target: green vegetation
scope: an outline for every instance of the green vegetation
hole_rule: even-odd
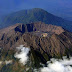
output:
[[[59,17],[53,15],[42,9],[38,8],[34,8],[34,9],[27,10],[23,10],[16,12],[13,13],[8,15],[3,18],[3,24],[4,28],[6,26],[12,25],[18,23],[25,23],[23,24],[29,23],[41,21],[46,23],[47,24],[51,24],[61,26],[69,30],[70,31],[72,31],[71,26],[72,28],[72,22],[70,21],[65,20]]]
[[[35,70],[36,68],[38,69],[43,66],[39,64],[41,63],[46,65],[46,63],[50,58],[51,56],[45,53],[46,54],[43,53],[42,55],[40,52],[33,49],[32,48],[29,54],[29,60],[26,65],[21,65],[23,64],[19,63],[19,60],[14,57],[14,54],[17,52],[13,50],[6,50],[2,49],[4,50],[0,50],[0,61],[4,61],[3,62],[6,60],[12,60],[12,64],[8,64],[7,66],[4,62],[0,67],[0,72],[34,72],[34,68]],[[72,48],[71,50],[67,49],[66,48],[66,53],[64,54],[68,56],[72,54]],[[61,58],[61,55],[59,54],[52,56],[56,58]],[[28,69],[28,70],[27,71],[27,69]]]
[[[0,67],[0,72],[33,72],[33,69],[41,67],[39,59],[40,58],[36,56],[33,52],[32,50],[32,53],[29,54],[29,58],[30,58],[26,65],[24,65],[18,62],[20,61],[14,57],[14,54],[17,52],[13,50],[6,50],[2,49],[4,50],[0,50],[0,61],[3,61],[3,63]],[[7,61],[12,60],[12,64],[10,64],[6,65],[5,63],[6,59]],[[28,71],[27,69],[28,67]],[[33,56],[33,54],[34,54],[34,55]],[[34,60],[34,58],[35,58],[35,59]]]

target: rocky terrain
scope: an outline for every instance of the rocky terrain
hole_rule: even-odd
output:
[[[13,64],[11,67],[15,65],[15,66],[18,65],[21,67],[25,68],[26,67],[19,65],[19,63],[15,61],[17,60],[18,61],[16,58],[14,58],[14,55],[16,51],[16,47],[20,46],[21,45],[25,45],[23,46],[28,47],[30,48],[30,52],[29,55],[31,59],[32,62],[34,62],[34,65],[31,65],[37,67],[41,66],[38,64],[41,62],[45,64],[46,64],[46,63],[49,59],[54,57],[55,58],[62,58],[62,56],[66,56],[68,57],[72,55],[72,33],[67,31],[68,30],[63,29],[62,27],[49,24],[49,25],[42,22],[34,22],[36,23],[25,24],[19,23],[12,26],[10,26],[6,28],[0,30],[0,60],[4,60],[5,62],[5,59],[10,60],[8,59],[13,60],[14,63]],[[1,71],[4,67],[5,68],[5,66],[1,69]],[[15,72],[18,70],[18,66],[17,69]],[[14,69],[13,67],[12,71]],[[6,70],[8,68],[5,69]],[[6,72],[8,72],[7,70]],[[21,72],[20,70],[19,72]],[[10,71],[10,68],[9,69]]]
[[[50,24],[48,25],[41,22],[35,22],[37,23],[25,24],[27,25],[22,24],[18,24],[8,27],[4,29],[1,29],[0,32],[0,48],[3,48],[7,50],[8,49],[16,49],[14,48],[21,44],[26,45],[27,47],[27,45],[31,47],[35,50],[41,52],[39,53],[44,53],[48,54],[53,57],[54,56],[59,55],[57,56],[61,55],[65,55],[66,53],[66,51],[67,49],[71,51],[72,43],[72,33],[65,30],[61,27],[59,26],[55,26]]]

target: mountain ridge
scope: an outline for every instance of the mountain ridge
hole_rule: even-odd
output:
[[[61,55],[68,55],[66,54],[70,55],[69,54],[71,55],[72,47],[72,33],[65,30],[61,27],[56,26],[52,25],[48,25],[41,22],[35,22],[37,23],[25,24],[26,25],[22,24],[17,24],[9,28],[9,27],[5,29],[0,30],[1,34],[0,32],[0,47],[4,49],[15,49],[15,47],[19,46],[21,44],[25,45],[26,43],[26,46],[30,46],[31,49],[32,47],[32,49],[37,51],[43,54],[44,53],[45,55],[45,53],[52,57],[54,57],[54,54],[57,58],[59,54],[59,57],[61,57]]]
[[[46,24],[42,22],[35,22],[33,23],[26,24],[20,23],[19,25],[19,23],[6,28],[0,30],[0,60],[4,62],[6,61],[4,60],[12,60],[13,63],[10,65],[11,64],[7,65],[2,65],[0,69],[0,71],[5,72],[5,71],[8,72],[8,71],[10,72],[10,71],[14,72],[12,71],[18,72],[22,71],[24,72],[26,70],[27,66],[31,68],[27,71],[29,72],[36,72],[32,70],[35,68],[36,69],[37,67],[37,69],[41,67],[41,64],[39,63],[45,64],[43,65],[47,66],[47,61],[48,61],[52,58],[62,59],[64,57],[62,56],[67,56],[68,59],[71,55],[72,57],[72,32],[68,32],[68,31],[59,26],[52,25]],[[23,65],[19,63],[19,59],[15,58],[15,53],[17,53],[17,47],[18,47],[18,51],[20,47],[21,50],[21,47],[23,46],[19,47],[21,45],[25,46],[23,47],[28,47],[30,51],[28,55],[29,57],[29,62],[25,65],[23,67]],[[19,51],[18,52],[20,53]]]

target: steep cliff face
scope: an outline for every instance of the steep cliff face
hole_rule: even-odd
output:
[[[61,27],[52,25],[51,24],[49,25],[45,24],[41,22],[35,22],[37,23],[25,24],[27,25],[21,24],[17,24],[13,26],[11,26],[7,28],[0,30],[0,47],[6,49],[6,50],[11,49],[15,49],[15,47],[20,46],[18,45],[22,44],[26,46],[30,46],[31,49],[34,54],[35,52],[36,56],[38,53],[42,55],[45,60],[47,60],[51,57],[59,57],[59,58],[63,56],[64,55],[68,55],[66,56],[72,55],[71,53],[72,51],[72,33],[65,30]],[[39,55],[38,55],[39,57],[41,56]]]

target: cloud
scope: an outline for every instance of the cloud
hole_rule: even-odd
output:
[[[12,60],[6,61],[8,60],[5,61],[6,65],[11,64],[12,64]]]
[[[67,57],[63,57],[63,59],[57,59],[53,58],[49,61],[47,63],[47,67],[46,67],[43,65],[44,66],[38,69],[33,69],[34,72],[72,72],[72,67],[69,65],[72,65],[72,57],[69,58],[71,59],[67,59]],[[24,65],[27,63],[28,59],[29,59],[28,54],[30,50],[29,48],[25,47],[22,46],[24,45],[20,45],[20,47],[17,47],[17,51],[15,55],[15,57],[19,59],[19,62],[23,64]],[[41,65],[42,65],[42,64],[41,63]]]
[[[40,68],[40,71],[43,72],[72,72],[72,67],[69,65],[72,65],[72,56],[70,59],[64,58],[62,59],[64,60],[59,60],[52,58],[54,59],[50,59],[52,60],[47,62],[48,64],[48,66],[46,67]]]
[[[0,67],[2,65],[3,61],[0,61]]]
[[[12,60],[7,60],[3,61],[0,61],[0,66],[5,63],[6,65],[11,64],[12,64]]]
[[[20,45],[20,47],[17,47],[17,51],[15,55],[14,56],[14,57],[19,59],[19,62],[23,64],[24,66],[27,62],[29,58],[28,55],[28,54],[30,50],[29,48],[25,47],[22,46],[24,45]],[[20,52],[19,53],[19,51],[20,51]]]

